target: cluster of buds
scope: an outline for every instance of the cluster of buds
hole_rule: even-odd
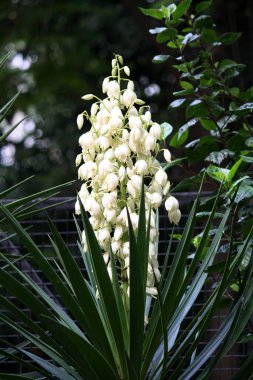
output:
[[[84,120],[87,119],[91,125],[90,129],[80,137],[79,141],[82,151],[76,158],[79,179],[84,181],[78,194],[85,209],[90,215],[90,221],[103,252],[109,273],[111,273],[109,254],[110,245],[122,268],[122,280],[129,284],[129,242],[127,208],[130,216],[134,231],[137,232],[139,215],[140,195],[143,179],[145,186],[145,194],[146,216],[147,220],[151,207],[151,220],[147,288],[147,294],[156,295],[154,276],[159,280],[160,275],[155,247],[158,236],[155,211],[166,198],[166,208],[171,222],[177,224],[181,216],[176,199],[169,195],[170,183],[165,172],[156,157],[160,150],[159,143],[161,132],[160,125],[152,121],[149,107],[145,106],[143,101],[137,98],[134,88],[134,83],[126,77],[130,75],[129,67],[123,65],[123,58],[117,55],[112,61],[112,75],[104,79],[102,89],[106,97],[102,100],[91,94],[83,96],[84,100],[95,100],[91,107],[90,113],[84,112],[77,117],[77,124],[79,129],[83,128]],[[166,149],[163,150],[165,161],[171,162],[171,153]],[[80,206],[77,199],[75,209],[76,213],[80,214]],[[83,243],[86,247],[85,233],[83,234]]]

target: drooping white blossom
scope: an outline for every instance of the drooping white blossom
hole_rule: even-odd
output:
[[[146,220],[148,224],[148,212],[151,207],[151,221],[147,283],[146,286],[147,294],[156,296],[155,279],[159,281],[160,275],[155,247],[158,239],[155,210],[159,208],[164,200],[169,219],[173,223],[177,224],[181,216],[178,202],[175,197],[169,195],[170,183],[166,174],[156,157],[159,151],[159,142],[161,134],[161,126],[153,121],[150,110],[136,95],[133,82],[125,77],[131,75],[128,66],[123,66],[123,58],[116,55],[112,62],[112,75],[105,78],[102,84],[102,92],[107,96],[100,100],[96,96],[89,94],[81,97],[85,100],[97,99],[91,106],[90,115],[85,111],[77,116],[77,123],[79,130],[83,126],[85,116],[91,125],[90,130],[83,133],[79,139],[79,144],[82,151],[76,158],[76,163],[78,167],[78,178],[84,182],[78,194],[85,209],[90,215],[89,219],[99,243],[103,251],[109,274],[111,276],[110,256],[109,254],[110,246],[121,266],[125,281],[129,282],[129,252],[128,223],[127,208],[129,213],[133,228],[136,234],[138,229],[140,196],[143,179],[145,192]],[[171,163],[171,154],[167,148],[163,152],[166,161]],[[75,205],[75,212],[80,215],[80,206],[78,200]],[[85,249],[87,249],[85,234],[82,234],[82,241]]]

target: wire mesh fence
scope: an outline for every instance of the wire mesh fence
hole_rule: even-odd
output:
[[[77,243],[78,235],[73,217],[75,198],[68,198],[66,203],[51,208],[48,212],[51,218],[56,225],[64,240],[67,244],[73,255],[82,268],[82,261],[79,255]],[[239,367],[242,360],[247,356],[249,349],[248,344],[237,344],[217,366],[214,371],[211,380],[229,380]],[[24,221],[23,226],[29,229],[29,233],[37,245],[43,249],[43,253],[51,260],[54,255],[48,235],[49,229],[45,215],[41,214]],[[159,216],[159,261],[162,265],[164,259],[170,234],[172,231],[172,227],[169,222],[165,211],[162,207]],[[25,259],[20,262],[21,270],[26,273],[47,292],[50,296],[54,297],[53,289],[39,269],[34,266],[29,259]],[[181,233],[188,215],[190,205],[197,195],[193,193],[181,193],[177,195],[182,213],[182,218],[179,226],[175,227],[174,234],[175,236]],[[4,347],[7,342],[14,344],[22,344],[23,341],[16,332],[0,322],[0,337],[1,341],[0,346]],[[223,320],[225,310],[220,309],[216,314],[212,320],[202,342],[199,344],[200,349],[205,347],[206,342],[208,342],[217,330]],[[13,255],[26,255],[27,252],[18,239],[14,237],[13,239],[4,241],[2,250],[7,251]],[[213,279],[209,280],[198,298],[191,313],[196,313],[203,305],[204,301],[213,290]],[[22,369],[18,363],[11,358],[6,360],[0,360],[0,372],[5,373],[19,373]],[[56,199],[48,200],[48,205],[64,201],[64,199]],[[195,235],[203,229],[203,225],[197,224],[195,228]],[[187,326],[191,319],[191,314],[189,314],[184,321],[184,325]],[[20,304],[20,309],[29,314],[29,310]],[[172,246],[176,247],[178,240],[173,238]],[[10,299],[12,297],[2,291],[3,295]],[[30,349],[35,351],[35,348]]]

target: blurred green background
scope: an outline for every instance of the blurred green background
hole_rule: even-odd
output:
[[[152,57],[157,54],[166,53],[166,46],[157,44],[147,30],[159,24],[141,14],[138,7],[147,7],[155,1],[113,0],[57,0],[0,0],[0,56],[11,50],[12,54],[8,64],[0,72],[0,105],[4,104],[19,90],[23,91],[3,128],[12,125],[25,115],[29,116],[9,138],[8,144],[1,149],[0,190],[10,186],[32,174],[36,175],[32,183],[23,188],[24,194],[56,185],[76,178],[75,157],[79,151],[78,140],[80,133],[76,126],[76,117],[88,104],[80,99],[86,92],[101,95],[101,84],[104,77],[108,75],[113,53],[121,54],[131,70],[131,74],[136,83],[138,95],[150,104],[154,120],[160,122],[166,121],[176,126],[178,115],[168,110],[168,105],[177,86],[177,73],[167,63],[159,65],[152,63]],[[225,56],[247,65],[247,69],[238,80],[242,89],[252,84],[253,10],[253,0],[236,0],[230,1],[214,0],[211,11],[219,32],[232,31],[239,31],[243,33],[239,43],[223,52]],[[73,189],[67,188],[64,195],[73,195]],[[159,3],[168,4],[167,0]]]

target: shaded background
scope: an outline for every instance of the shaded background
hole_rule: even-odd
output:
[[[150,104],[153,114],[153,120],[160,122],[168,121],[176,128],[179,114],[168,110],[168,105],[171,100],[171,93],[177,89],[177,80],[176,73],[167,63],[158,65],[152,63],[152,57],[157,54],[166,53],[166,47],[156,43],[154,37],[148,33],[149,28],[159,24],[140,13],[138,6],[147,7],[152,1],[143,0],[77,0],[73,1],[63,0],[0,0],[0,56],[11,50],[12,55],[8,65],[0,71],[0,106],[6,103],[19,89],[22,93],[15,105],[15,112],[10,112],[5,128],[13,124],[26,114],[30,116],[10,137],[7,145],[1,149],[0,189],[3,189],[32,174],[36,175],[32,183],[33,190],[44,189],[76,178],[75,157],[79,151],[78,140],[80,133],[76,126],[76,116],[88,105],[79,98],[86,93],[101,94],[101,84],[104,77],[108,75],[113,53],[122,54],[136,83],[138,95]],[[214,0],[211,12],[220,33],[228,31],[241,31],[243,35],[237,44],[224,50],[222,54],[230,58],[247,65],[247,69],[238,80],[240,87],[244,89],[252,84],[253,5],[251,0],[230,1]],[[31,184],[23,187],[23,193],[31,192]],[[68,188],[63,195],[73,195],[73,189]],[[179,179],[174,171],[174,183]],[[169,2],[160,1],[165,4]]]

